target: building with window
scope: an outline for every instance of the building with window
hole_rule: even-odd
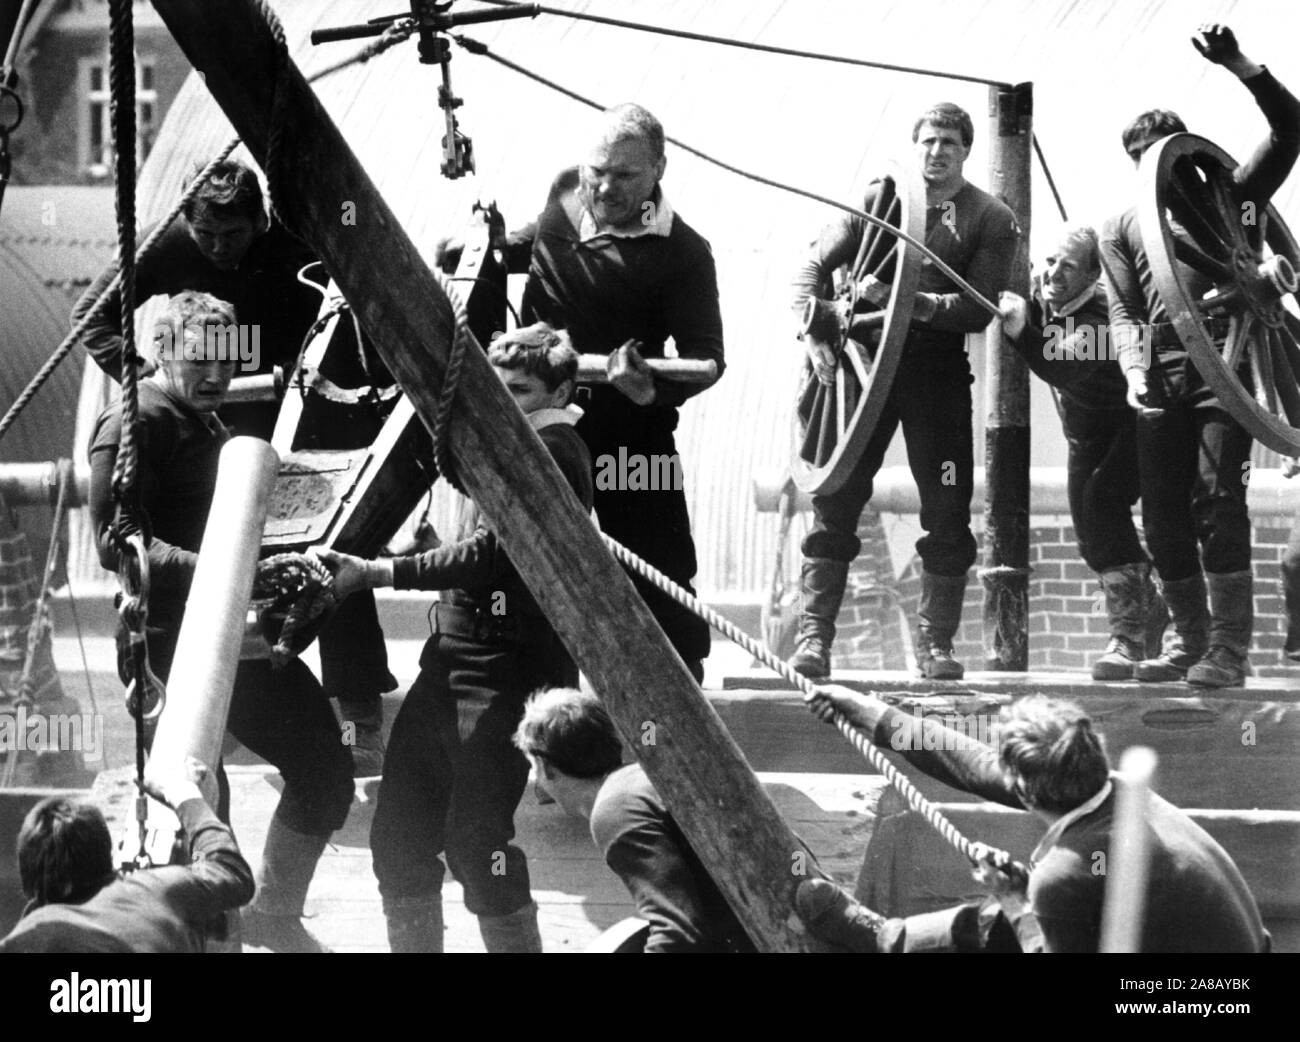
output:
[[[10,140],[13,184],[95,184],[112,182],[112,139],[110,117],[109,10],[108,0],[46,0],[38,6],[24,34],[16,65],[19,77],[18,91],[26,108],[26,119]],[[137,164],[143,165],[167,110],[192,68],[149,2],[138,0],[133,5],[136,59]]]

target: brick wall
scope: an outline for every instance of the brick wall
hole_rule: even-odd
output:
[[[1110,634],[1099,582],[1079,556],[1073,527],[1066,518],[1043,518],[1030,530],[1030,565],[1029,668],[1044,671],[1084,671],[1103,650]],[[911,633],[904,642],[902,612],[912,628],[920,595],[920,561],[914,556],[901,575],[895,580],[880,516],[867,512],[858,531],[864,547],[853,569],[838,626],[834,665],[836,669],[912,669]],[[1280,561],[1291,531],[1267,517],[1254,527],[1255,632],[1250,661],[1259,675],[1277,675],[1293,671],[1281,656],[1287,624],[1281,586]],[[984,555],[983,532],[975,531],[980,554],[967,587],[962,625],[954,642],[956,657],[970,670],[984,669],[982,622],[983,588],[974,575]]]

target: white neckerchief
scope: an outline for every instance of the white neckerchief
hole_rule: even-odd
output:
[[[1052,309],[1053,317],[1066,317],[1075,313],[1087,304],[1095,296],[1100,279],[1091,282],[1082,292],[1060,307]]]

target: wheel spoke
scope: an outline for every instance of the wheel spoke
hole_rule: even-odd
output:
[[[1256,215],[1256,222],[1252,230],[1253,234],[1249,236],[1252,248],[1257,252],[1262,252],[1267,242],[1267,238],[1269,222],[1269,214],[1268,207],[1264,206]]]
[[[1255,384],[1255,401],[1268,413],[1275,415],[1279,412],[1276,383],[1273,370],[1272,357],[1266,337],[1259,336],[1251,341],[1249,353],[1251,364],[1251,369]],[[1260,326],[1260,329],[1267,333],[1267,327]]]
[[[836,393],[836,440],[837,444],[843,441],[845,434],[845,429],[849,421],[849,415],[846,409],[849,382],[851,378],[849,367],[842,355],[836,375],[835,389]]]
[[[1275,384],[1284,412],[1284,418],[1291,427],[1300,427],[1300,384],[1297,380],[1294,368],[1278,331],[1266,329],[1266,345],[1271,354]]]
[[[1275,337],[1283,355],[1287,360],[1296,382],[1300,383],[1300,321],[1288,314],[1286,318],[1286,324],[1281,328],[1274,330]]]
[[[872,274],[886,282],[892,279],[892,273],[887,277],[881,276],[880,271],[897,247],[897,237],[876,226],[872,226],[867,233],[871,238],[870,244],[863,258],[863,264],[859,270],[863,274]],[[901,199],[891,189],[891,200],[886,210],[884,219],[892,225],[897,226],[901,212]],[[891,188],[894,182],[890,181]]]
[[[850,338],[846,344],[844,353],[849,359],[857,375],[857,381],[861,388],[868,388],[870,381],[870,364],[869,359],[864,359],[863,355],[864,349]]]
[[[1203,250],[1226,257],[1230,254],[1231,248],[1220,229],[1216,229],[1208,214],[1218,215],[1218,210],[1206,186],[1196,177],[1188,178],[1185,161],[1178,161],[1171,170],[1168,183],[1179,199],[1169,198],[1168,205],[1172,216],[1192,237]]]
[[[819,466],[823,466],[832,458],[838,439],[838,427],[836,413],[836,400],[834,394],[828,389],[824,395],[817,442],[816,459]]]
[[[804,425],[800,450],[800,457],[813,464],[817,464],[816,447],[820,434],[825,398],[825,388],[813,376],[801,404],[800,413],[804,420]]]
[[[1228,236],[1230,243],[1242,247],[1248,246],[1246,227],[1244,220],[1245,213],[1241,208],[1229,186],[1225,183],[1223,170],[1217,168],[1207,173],[1209,192],[1216,212],[1222,219],[1221,224]]]
[[[1243,312],[1231,317],[1228,331],[1222,351],[1223,362],[1229,371],[1234,373],[1241,361],[1255,322],[1253,315],[1249,312]]]
[[[1184,263],[1194,268],[1199,272],[1209,276],[1217,281],[1223,281],[1231,278],[1231,270],[1228,265],[1212,257],[1190,241],[1175,237],[1174,242],[1175,256]]]

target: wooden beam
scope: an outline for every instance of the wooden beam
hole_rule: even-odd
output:
[[[793,912],[793,893],[806,866],[803,851],[627,578],[603,546],[587,515],[479,350],[466,354],[449,441],[462,481],[497,530],[530,590],[601,696],[683,830],[760,950],[791,951],[818,948]],[[281,102],[283,168],[272,172],[290,225],[308,240],[353,305],[366,332],[427,426],[431,426],[452,340],[454,315],[445,294],[295,66],[291,65]],[[272,34],[253,0],[154,0],[165,22],[255,158],[265,165],[277,63]],[[342,224],[341,214],[355,213],[355,224]]]

